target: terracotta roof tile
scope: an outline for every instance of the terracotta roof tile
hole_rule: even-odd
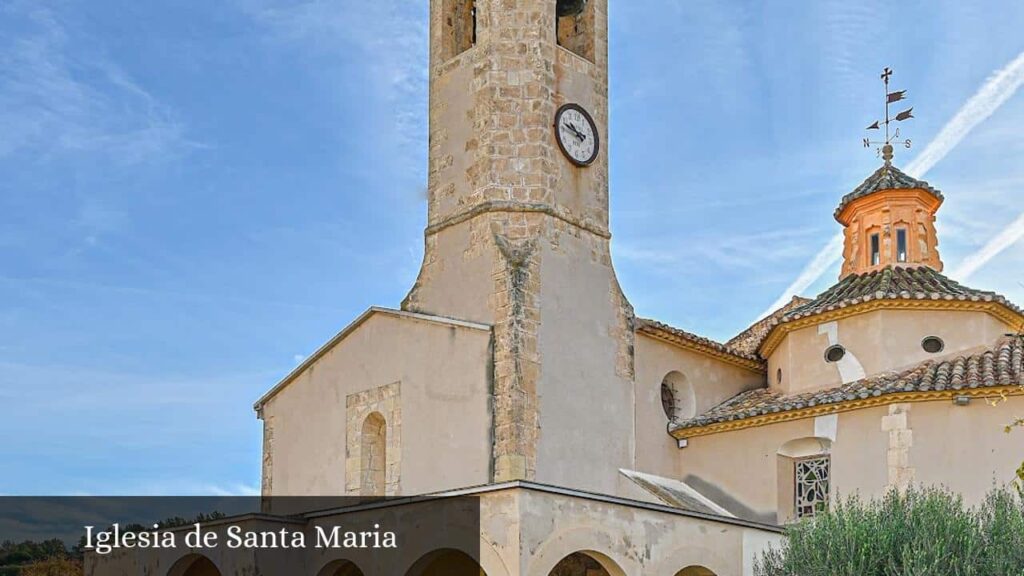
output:
[[[911,267],[891,266],[879,270],[858,275],[850,275],[805,305],[792,309],[781,317],[776,324],[780,324],[872,300],[895,300],[899,299],[922,300],[949,300],[983,302],[998,302],[1019,313],[1023,311],[1003,297],[993,292],[979,290],[963,286],[929,267]]]
[[[1024,335],[1010,335],[1000,339],[989,349],[972,354],[939,361],[927,361],[899,372],[888,372],[831,389],[792,395],[785,395],[767,388],[761,388],[742,393],[694,418],[673,423],[670,430],[682,430],[753,417],[899,393],[973,389],[1009,386],[1024,386]]]
[[[944,198],[942,193],[924,181],[918,180],[908,175],[891,165],[884,165],[871,175],[861,184],[850,193],[843,197],[834,214],[837,219],[842,210],[852,201],[879,191],[893,189],[922,189],[930,193],[940,200]]]
[[[726,342],[727,347],[737,352],[751,356],[756,356],[761,343],[781,317],[794,309],[810,303],[811,299],[798,296],[794,296],[791,301],[764,318],[755,323],[735,337]]]
[[[763,362],[756,354],[751,354],[736,350],[716,341],[654,320],[638,318],[636,326],[638,332],[651,331],[660,331],[668,333],[676,337],[690,342],[700,347],[706,348],[710,350],[760,364]]]
[[[848,276],[812,300],[796,298],[789,304],[729,341],[726,345],[740,353],[756,354],[767,337],[777,325],[875,300],[931,300],[996,302],[1017,313],[1024,315],[1024,310],[997,293],[965,287],[931,268],[891,266],[874,272]]]

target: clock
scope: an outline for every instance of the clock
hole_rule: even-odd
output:
[[[570,161],[579,166],[587,166],[593,163],[598,156],[600,145],[599,137],[596,125],[593,119],[587,111],[577,104],[567,104],[559,108],[555,116],[555,137],[561,150]]]

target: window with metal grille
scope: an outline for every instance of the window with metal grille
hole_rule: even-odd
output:
[[[675,392],[671,384],[668,380],[664,380],[661,385],[661,399],[664,412],[667,417],[672,421],[676,415],[676,397]]]
[[[829,502],[830,472],[830,459],[828,455],[798,460],[795,463],[795,514],[798,519],[812,517],[827,510]]]

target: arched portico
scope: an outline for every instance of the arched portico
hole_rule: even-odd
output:
[[[362,570],[353,562],[346,560],[334,560],[325,565],[317,574],[317,576],[364,576]]]
[[[556,533],[546,538],[544,542],[530,560],[527,575],[532,576],[559,576],[572,575],[572,572],[563,572],[574,562],[579,561],[592,565],[587,559],[599,565],[602,572],[597,572],[602,576],[623,576],[640,573],[640,566],[635,560],[626,558],[612,552],[616,539],[602,529],[595,527],[577,527]],[[574,557],[573,561],[559,566],[562,562],[575,554],[581,554],[587,558]],[[556,568],[564,571],[555,573]]]
[[[440,549],[428,553],[415,562],[404,576],[487,576],[484,570],[480,567],[479,563],[466,553],[456,549]]]
[[[205,556],[197,554],[190,554],[176,561],[166,575],[171,576],[221,576],[221,572],[213,562]]]
[[[624,576],[622,569],[613,561],[603,554],[593,551],[578,551],[565,557],[549,572],[547,576]]]
[[[735,573],[740,569],[738,563],[726,553],[727,547],[720,547],[691,543],[674,549],[670,552],[654,552],[650,567],[649,573],[656,576],[716,576]]]
[[[676,576],[717,576],[714,572],[707,568],[702,566],[690,566],[676,573]]]

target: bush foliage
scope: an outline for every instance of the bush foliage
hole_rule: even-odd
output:
[[[879,500],[867,501],[854,497],[835,503],[829,512],[786,528],[787,539],[780,548],[773,548],[764,554],[757,566],[757,576],[1024,576],[1024,501],[1015,491],[995,488],[981,505],[973,508],[965,507],[960,497],[943,488],[909,489],[904,493],[894,490]]]
[[[25,566],[21,571],[19,576],[83,576],[83,571],[82,567],[79,562],[68,559],[58,559],[54,558]]]

